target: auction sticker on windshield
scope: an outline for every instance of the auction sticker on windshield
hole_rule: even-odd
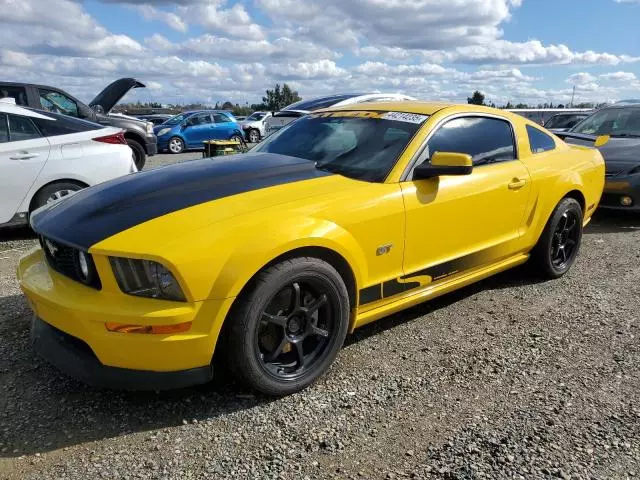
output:
[[[388,120],[419,124],[426,120],[428,117],[427,115],[415,114],[414,113],[398,112],[391,111],[384,114],[380,118]]]

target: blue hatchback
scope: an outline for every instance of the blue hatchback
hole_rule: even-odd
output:
[[[158,150],[173,153],[181,153],[188,149],[200,149],[204,147],[203,142],[209,140],[235,140],[242,141],[242,130],[236,120],[230,112],[213,110],[185,112],[171,118],[162,124],[153,128],[158,140]]]

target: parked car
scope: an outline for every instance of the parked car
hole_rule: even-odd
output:
[[[277,112],[274,112],[271,117],[266,120],[266,135],[270,135],[294,120],[314,111],[325,108],[342,106],[368,102],[397,101],[409,101],[416,100],[415,98],[401,94],[391,94],[369,93],[367,94],[357,93],[351,94],[339,94],[315,98],[310,100],[303,100],[292,104]]]
[[[0,102],[0,227],[27,225],[29,213],[42,206],[86,187],[136,171],[131,152],[121,129],[101,125],[60,114],[42,112],[17,106],[13,98],[3,98]]]
[[[640,212],[640,104],[626,103],[602,108],[564,134],[568,141],[587,145],[591,144],[596,136],[607,135],[611,137],[607,143],[599,148],[605,160],[606,168],[606,181],[603,197],[600,204],[601,208],[615,209]],[[557,135],[564,135],[561,131]]]
[[[254,112],[241,123],[241,127],[243,131],[246,140],[251,143],[258,143],[266,134],[266,121],[273,115],[269,112],[257,111]]]
[[[133,117],[117,114],[112,114],[111,111],[121,98],[133,88],[143,88],[144,84],[132,78],[122,78],[113,82],[104,89],[87,105],[60,89],[48,86],[16,82],[0,82],[0,97],[4,96],[13,97],[18,105],[67,115],[109,126],[117,127],[123,130],[125,138],[132,151],[137,168],[141,170],[145,164],[147,156],[151,156],[157,153],[157,145],[152,123],[139,120]]]
[[[589,116],[589,113],[562,113],[551,116],[544,124],[544,127],[550,130],[559,131],[565,131],[570,129]]]
[[[185,112],[171,118],[162,124],[154,127],[158,140],[158,150],[163,151],[168,151],[175,154],[181,153],[189,149],[202,149],[204,146],[203,142],[209,140],[236,140],[241,142],[243,138],[241,128],[232,114],[226,111],[211,110]]]
[[[585,114],[590,115],[593,111],[593,109],[583,108],[533,108],[529,109],[508,109],[508,111],[518,114],[540,125],[546,125],[546,123],[549,119],[558,114]]]
[[[148,114],[144,115],[137,115],[136,118],[148,122],[152,123],[154,126],[159,125],[165,122],[174,116],[173,114]]]
[[[37,315],[31,327],[34,349],[59,368],[93,385],[130,389],[164,389],[209,381],[216,369],[231,369],[235,377],[254,389],[270,395],[284,395],[303,389],[324,373],[336,357],[348,331],[530,260],[533,271],[549,279],[565,276],[577,258],[583,231],[598,204],[604,183],[604,162],[598,149],[570,146],[534,123],[505,111],[476,106],[402,102],[377,102],[328,109],[305,116],[262,141],[248,153],[216,160],[198,160],[146,172],[81,192],[51,208],[38,211],[30,222],[42,240],[42,248],[21,259],[18,270],[21,287]],[[57,258],[75,258],[91,267],[85,271],[67,269]]]
[[[247,116],[241,115],[243,116],[238,116],[236,115],[235,117],[238,122],[242,122],[246,120],[247,118]]]

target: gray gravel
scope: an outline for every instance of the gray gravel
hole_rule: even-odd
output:
[[[0,478],[21,479],[75,478],[242,479],[563,478],[606,479],[640,478],[640,217],[600,213],[586,232],[579,261],[568,276],[555,282],[537,282],[524,267],[507,272],[463,290],[364,327],[349,337],[335,364],[324,378],[302,393],[276,400],[253,395],[221,377],[209,385],[167,393],[130,394],[95,390],[65,377],[33,355],[28,344],[29,311],[13,277],[18,256],[36,243],[23,232],[0,233]]]

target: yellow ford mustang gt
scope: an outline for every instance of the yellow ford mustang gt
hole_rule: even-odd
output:
[[[85,190],[36,212],[30,220],[42,247],[22,259],[18,271],[21,286],[35,312],[31,333],[36,351],[60,369],[95,386],[129,389],[165,389],[206,382],[212,378],[213,365],[230,369],[249,386],[267,394],[282,395],[302,389],[323,374],[335,358],[348,332],[372,321],[531,260],[542,276],[554,278],[567,273],[576,258],[583,229],[599,203],[604,183],[604,161],[596,149],[568,145],[534,123],[504,111],[481,107],[408,102],[359,104],[314,113],[300,119],[270,137],[247,154],[196,161],[129,175]]]

